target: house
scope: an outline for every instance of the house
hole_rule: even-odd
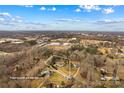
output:
[[[44,70],[46,71],[41,71],[39,75],[37,76],[42,77],[47,77],[51,76],[51,71],[49,70]]]

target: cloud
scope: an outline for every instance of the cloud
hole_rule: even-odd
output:
[[[46,24],[38,22],[25,22],[25,24],[37,26],[44,26],[42,27],[46,26]]]
[[[0,18],[0,25],[10,26],[14,26],[14,27],[19,24],[23,22],[23,20],[15,18],[16,17],[11,17],[13,18]]]
[[[81,5],[74,11],[77,12],[81,12],[81,10],[84,10],[84,12],[89,12],[96,11],[100,11],[104,13],[105,14],[109,14],[114,13],[114,9],[112,7],[110,8],[101,8],[100,6],[96,5]]]
[[[9,13],[5,12],[6,13],[0,13],[0,25],[14,25],[15,23],[15,25],[22,22],[22,20],[20,16],[14,16]]]
[[[50,8],[49,7],[48,11],[56,11],[56,8],[54,7]]]
[[[41,7],[40,9],[41,11],[45,11],[47,9],[45,7]]]
[[[4,18],[0,18],[0,21],[4,21]]]
[[[56,11],[56,8],[54,7],[53,6],[52,11]]]
[[[9,13],[5,12],[6,13],[0,13],[0,25],[1,29],[5,29],[6,30],[10,29],[13,30],[11,29],[18,30],[22,30],[29,29],[27,30],[34,29],[44,29],[47,25],[43,23],[39,22],[34,22],[25,20],[21,17],[19,16],[15,16]]]
[[[114,13],[114,10],[111,8],[107,8],[103,10],[103,13],[108,14]]]
[[[7,12],[2,12],[4,13],[0,13],[0,16],[6,17],[4,16],[10,17],[12,15]]]
[[[59,19],[55,21],[64,22],[80,22],[82,20],[72,19]]]
[[[74,11],[77,12],[81,12],[81,9],[78,8]]]
[[[102,20],[94,21],[93,25],[96,25],[98,27],[96,28],[97,30],[102,31],[123,31],[124,27],[123,28],[124,20],[124,19],[123,19],[117,18],[119,19],[106,19]],[[100,29],[101,30],[99,30],[99,29]]]
[[[16,30],[39,30],[44,29],[49,25],[47,24],[42,23],[38,22],[34,22],[28,21],[25,22],[24,20],[24,22],[15,26],[16,28]]]
[[[19,16],[14,16],[7,12],[2,12],[4,13],[0,13],[0,20],[7,21],[11,21],[19,20],[23,19]]]
[[[25,7],[32,8],[34,6],[32,5],[22,5]]]
[[[40,10],[43,11],[47,10],[48,11],[54,11],[58,10],[54,7],[51,8],[41,7]]]
[[[23,17],[17,16],[14,17],[21,19]]]
[[[15,17],[16,18],[11,18],[11,21],[13,22],[20,23],[24,21],[21,19],[19,19]]]
[[[124,23],[124,20],[115,20],[105,19],[103,20],[97,21],[94,23],[99,24],[101,25],[102,24],[120,24]]]
[[[94,5],[81,5],[79,6],[82,10],[83,9],[88,12],[91,12],[93,10],[98,11],[102,9],[98,6]]]

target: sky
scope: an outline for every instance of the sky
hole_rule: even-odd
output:
[[[101,5],[97,6],[99,5],[0,5],[0,30],[11,30],[9,31],[16,30],[58,30],[64,30],[84,31],[124,31],[124,6]]]

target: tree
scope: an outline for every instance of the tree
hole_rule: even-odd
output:
[[[97,54],[98,51],[96,47],[95,47],[90,46],[86,48],[86,52],[92,54]]]
[[[29,40],[31,41],[26,41],[23,43],[28,44],[31,46],[36,45],[37,44],[36,40]]]
[[[63,81],[61,81],[61,86],[64,87],[65,87],[65,82]]]

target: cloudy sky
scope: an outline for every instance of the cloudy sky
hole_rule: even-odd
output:
[[[46,6],[48,5],[43,6],[39,5],[30,6],[32,5],[22,5],[18,6],[12,5],[8,6],[2,5],[0,7],[0,30],[74,30],[87,31],[85,30],[94,31],[124,31],[124,6],[106,6],[84,5],[62,5],[52,5]]]

